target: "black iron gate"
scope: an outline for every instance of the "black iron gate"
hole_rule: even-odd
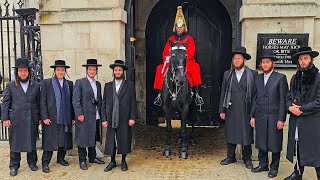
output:
[[[40,82],[43,80],[42,61],[41,50],[40,27],[35,24],[36,16],[36,12],[38,12],[38,9],[32,8],[24,8],[24,0],[19,0],[18,4],[9,4],[7,0],[2,4],[0,4],[0,32],[1,64],[0,82],[1,86],[0,95],[2,102],[2,94],[5,87],[7,83],[14,79],[14,72],[12,68],[15,64],[15,60],[19,57],[24,57],[30,59],[31,71],[31,75],[34,81]],[[8,140],[8,130],[1,122],[0,137],[0,141]]]

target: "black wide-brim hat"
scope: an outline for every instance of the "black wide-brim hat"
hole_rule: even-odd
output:
[[[257,58],[261,61],[263,58],[269,58],[273,61],[277,61],[278,60],[275,56],[273,50],[269,49],[264,49],[266,50],[262,50],[262,53],[260,57]]]
[[[15,67],[11,67],[14,68],[30,68],[31,67],[28,59],[26,58],[18,58],[15,62]]]
[[[298,49],[294,55],[292,55],[292,60],[296,60],[296,61],[298,60],[300,55],[308,54],[312,57],[310,58],[314,58],[318,56],[319,54],[319,52],[317,51],[313,51],[311,47],[302,47]]]
[[[55,60],[55,64],[51,66],[50,67],[50,68],[63,67],[67,69],[68,68],[70,68],[70,66],[67,66],[64,60]]]
[[[82,65],[83,67],[87,67],[92,66],[99,67],[103,66],[101,64],[97,64],[97,59],[87,59],[87,64]]]
[[[235,54],[242,54],[246,60],[247,60],[251,59],[251,55],[248,54],[246,48],[244,47],[237,47],[232,53],[233,57]]]
[[[114,63],[109,66],[111,69],[114,69],[114,67],[119,66],[123,67],[124,70],[128,70],[128,67],[126,66],[124,61],[122,60],[115,60]]]

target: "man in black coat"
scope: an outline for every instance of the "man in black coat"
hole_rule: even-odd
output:
[[[125,172],[128,168],[126,161],[126,155],[131,152],[132,132],[132,127],[135,123],[137,117],[136,112],[136,101],[135,88],[134,84],[130,82],[125,80],[124,71],[128,69],[123,60],[116,60],[113,65],[112,63],[109,68],[113,69],[114,79],[113,81],[105,84],[104,92],[104,96],[102,106],[102,122],[103,127],[107,127],[106,141],[105,146],[105,151],[104,153],[111,156],[111,161],[104,171],[107,172],[113,169],[116,165],[115,157],[117,152],[118,154],[122,154],[121,170]]]
[[[250,55],[246,53],[246,48],[240,47],[235,49],[233,53],[232,68],[224,73],[221,92],[219,111],[221,119],[225,120],[225,132],[228,150],[227,154],[227,158],[220,162],[221,165],[227,165],[236,162],[235,153],[237,143],[238,144],[242,145],[242,150],[243,160],[246,168],[251,169],[253,168],[251,157],[252,155],[252,151],[251,144],[253,144],[253,130],[250,124],[250,117],[252,106],[252,102],[254,95],[255,90],[255,86],[254,79],[257,74],[257,71],[249,69],[245,64],[245,61],[251,59]]]
[[[313,62],[315,57],[319,56],[319,52],[313,50],[309,47],[301,47],[292,57],[293,61],[298,61],[298,70],[291,80],[290,85],[290,90],[287,97],[287,109],[290,115],[288,136],[287,155],[287,159],[292,162],[295,155],[296,159],[296,162],[293,173],[284,180],[292,180],[301,179],[304,171],[304,167],[307,166],[315,167],[318,179],[320,179],[320,145],[319,141],[320,137],[320,80],[319,69],[315,67]]]
[[[252,172],[256,173],[264,171],[269,171],[268,176],[269,178],[273,178],[277,176],[282,148],[283,136],[283,128],[286,118],[287,111],[286,108],[286,97],[288,90],[287,80],[285,75],[274,71],[274,61],[277,61],[272,50],[264,50],[259,58],[261,68],[264,73],[257,75],[255,80],[256,90],[253,106],[253,110],[250,123],[256,130],[255,137],[255,145],[258,150],[259,148],[259,166],[252,169]],[[269,168],[268,151],[272,152],[272,161],[270,165],[270,172]]]
[[[53,151],[57,151],[57,162],[63,166],[68,166],[69,164],[65,159],[66,151],[73,148],[72,133],[72,120],[74,120],[74,113],[72,105],[73,82],[65,79],[66,69],[71,68],[66,65],[64,60],[56,60],[54,65],[49,67],[54,68],[54,74],[53,78],[46,79],[42,82],[40,100],[40,111],[42,123],[42,147],[43,151],[42,162],[42,170],[45,174],[50,172],[49,165],[52,157]]]
[[[10,163],[9,167],[11,176],[16,176],[20,166],[21,156],[21,152],[27,152],[27,161],[29,166],[32,171],[36,171],[38,168],[36,164],[37,162],[36,141],[38,134],[38,127],[40,119],[39,109],[40,89],[40,85],[32,80],[30,71],[29,60],[24,58],[20,58],[16,60],[15,75],[15,80],[8,83],[3,95],[2,112],[2,118],[4,126],[9,128],[10,159]]]
[[[96,74],[97,76],[98,68],[103,65],[97,64],[97,59],[88,59],[87,64],[81,65],[86,68],[87,77],[77,80],[75,84],[73,99],[73,104],[77,120],[75,124],[75,141],[78,146],[79,162],[80,167],[83,171],[88,169],[87,162],[87,155],[90,163],[104,164],[103,161],[96,158],[96,141],[101,141],[100,133],[101,125],[100,119],[101,113],[101,107],[102,99],[101,90],[101,86],[100,82],[95,80]]]

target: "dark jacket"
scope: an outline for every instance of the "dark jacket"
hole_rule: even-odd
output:
[[[107,131],[106,136],[105,150],[105,154],[112,155],[113,153],[115,143],[115,139],[117,140],[117,144],[118,154],[126,154],[131,152],[132,134],[132,128],[127,124],[130,119],[137,120],[136,107],[136,102],[135,87],[133,83],[126,81],[121,82],[124,83],[118,94],[120,107],[119,108],[120,110],[119,125],[117,129],[112,128],[112,123],[113,101],[113,82],[106,83],[104,90],[104,96],[102,106],[102,121],[107,121],[108,123]]]
[[[38,127],[40,118],[39,109],[40,89],[40,85],[34,81],[30,82],[26,93],[24,92],[20,83],[16,86],[14,80],[8,83],[3,95],[2,112],[2,120],[11,120],[11,126],[9,129],[9,135],[10,151],[17,152],[30,152],[36,149],[36,139],[38,135]]]
[[[75,83],[73,98],[73,105],[76,117],[75,118],[75,142],[78,146],[83,147],[95,147],[96,141],[101,141],[100,134],[101,124],[99,120],[97,124],[96,113],[96,107],[98,107],[98,112],[101,117],[101,104],[102,100],[101,89],[101,85],[99,81],[96,81],[97,89],[97,105],[92,103],[95,99],[93,90],[89,81],[86,76],[86,78],[78,79]],[[79,121],[77,117],[84,114],[84,121],[82,122]]]
[[[290,90],[287,97],[287,109],[294,103],[301,106],[300,110],[303,112],[301,116],[296,116],[290,113],[289,126],[288,138],[287,153],[287,159],[293,163],[293,157],[295,153],[295,130],[298,125],[298,129],[300,164],[304,166],[320,167],[320,130],[319,132],[320,124],[320,76],[317,69],[315,67],[308,71],[304,72],[303,78],[300,73],[298,73],[292,77],[290,84]],[[295,83],[296,75],[298,80],[296,85]]]
[[[48,151],[57,151],[59,147],[64,147],[66,151],[73,148],[72,133],[65,133],[64,126],[57,123],[57,113],[56,100],[54,90],[52,83],[52,78],[48,78],[50,79],[45,79],[42,83],[41,87],[40,104],[40,108],[41,120],[50,119],[51,123],[49,126],[42,123],[42,146],[43,150]],[[70,94],[70,100],[72,120],[74,120],[74,113],[72,105],[73,83],[72,81],[67,80],[69,86]]]
[[[220,102],[219,113],[225,113],[225,131],[226,139],[227,143],[244,145],[248,145],[253,144],[253,130],[250,124],[250,117],[252,106],[246,102],[247,86],[247,79],[246,70],[244,71],[239,83],[238,83],[235,72],[232,72],[233,76],[231,92],[231,101],[232,105],[227,109],[223,107],[223,103],[226,91],[231,79],[231,71],[233,70],[229,70],[224,73],[221,91]],[[255,90],[254,79],[252,83],[253,87],[251,94],[253,100]],[[255,78],[256,74],[257,76],[257,71],[253,70],[250,70]]]
[[[255,131],[256,129],[255,138],[255,145],[257,149],[265,151],[265,152],[270,151],[274,153],[280,152],[282,151],[283,133],[283,129],[279,130],[277,127],[277,122],[281,121],[285,122],[287,113],[286,106],[286,99],[288,88],[287,80],[285,75],[277,72],[272,72],[265,87],[264,82],[264,73],[258,75],[255,80],[256,88],[256,97],[253,104],[253,111],[252,115],[255,119]]]

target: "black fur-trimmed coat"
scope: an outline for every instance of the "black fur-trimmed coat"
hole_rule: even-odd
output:
[[[320,100],[320,75],[317,68],[313,66],[312,68],[304,72],[299,71],[292,77],[290,85],[290,90],[287,97],[287,109],[294,103],[302,107],[299,109],[304,113],[300,116],[296,116],[290,113],[289,126],[288,138],[287,155],[287,159],[292,162],[295,154],[295,132],[296,126],[298,126],[298,130],[300,162],[302,166],[320,167]]]

